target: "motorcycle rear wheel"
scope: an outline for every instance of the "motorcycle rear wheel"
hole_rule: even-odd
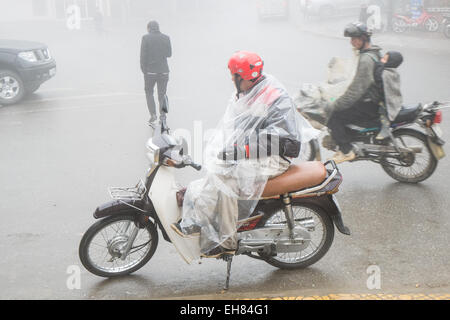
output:
[[[394,179],[400,182],[411,183],[417,183],[425,180],[431,176],[437,167],[438,161],[433,155],[428,145],[427,136],[418,131],[410,129],[401,129],[393,132],[394,137],[400,147],[417,147],[411,144],[413,142],[419,144],[423,152],[414,154],[413,162],[409,166],[399,160],[391,158],[386,158],[380,163],[385,172]],[[386,162],[397,162],[398,165]]]
[[[280,253],[273,257],[265,257],[264,260],[271,265],[281,269],[291,269],[289,270],[305,268],[315,263],[325,255],[331,246],[334,238],[334,225],[332,220],[328,214],[321,208],[315,205],[297,202],[294,200],[292,203],[292,208],[295,220],[312,218],[316,222],[315,230],[311,232],[312,239],[309,246],[304,251],[289,253]],[[267,220],[265,226],[273,223],[282,224],[287,224],[283,210],[280,210]],[[313,251],[309,252],[310,247]]]
[[[158,245],[158,235],[157,230],[154,224],[149,222],[147,226],[139,229],[138,233],[130,251],[125,260],[121,260],[117,253],[121,249],[125,246],[135,223],[135,215],[129,215],[125,214],[106,217],[92,225],[86,232],[82,238],[79,248],[79,257],[84,267],[93,274],[103,277],[115,277],[130,274],[136,271],[145,265],[152,257]],[[95,256],[95,250],[98,250],[98,256]],[[126,225],[130,226],[125,231]],[[136,258],[131,258],[133,254]],[[144,240],[141,239],[144,234]]]

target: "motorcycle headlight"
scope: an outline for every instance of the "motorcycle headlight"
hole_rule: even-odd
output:
[[[150,161],[154,163],[158,163],[159,161],[160,151],[159,147],[158,147],[152,143],[151,138],[147,143],[146,148],[147,146],[147,157]]]
[[[18,55],[20,58],[28,62],[36,62],[37,60],[37,58],[34,52],[32,51],[23,51],[25,52],[20,52]]]

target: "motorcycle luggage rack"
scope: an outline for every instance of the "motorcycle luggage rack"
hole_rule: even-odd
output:
[[[111,187],[108,189],[111,197],[112,199],[122,201],[133,201],[142,200],[147,190],[145,184],[141,179],[134,187]]]

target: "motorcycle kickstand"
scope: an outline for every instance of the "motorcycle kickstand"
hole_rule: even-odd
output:
[[[227,261],[227,275],[225,285],[223,289],[225,291],[227,291],[229,288],[229,284],[231,273],[231,266],[233,257],[234,256],[229,254],[225,254],[221,257],[226,263]]]

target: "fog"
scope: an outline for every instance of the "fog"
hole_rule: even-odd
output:
[[[0,38],[30,40],[46,43],[57,63],[57,76],[45,84],[37,93],[50,95],[65,89],[80,90],[88,92],[130,92],[143,93],[143,77],[139,67],[139,54],[141,38],[145,33],[148,21],[155,20],[159,22],[161,31],[171,37],[173,56],[169,59],[170,75],[168,93],[173,108],[177,99],[203,100],[206,92],[209,98],[213,92],[215,99],[207,101],[210,108],[223,108],[233,89],[226,66],[229,56],[237,50],[246,50],[258,52],[264,59],[267,72],[275,75],[282,79],[286,86],[293,90],[303,81],[318,81],[324,79],[326,64],[330,58],[327,42],[314,47],[303,45],[305,35],[299,34],[294,21],[289,22],[284,19],[274,19],[262,22],[258,20],[257,4],[254,0],[210,1],[190,1],[193,5],[186,5],[187,1],[178,1],[168,5],[169,1],[129,1],[133,10],[128,16],[123,13],[118,16],[104,16],[104,33],[100,34],[96,29],[93,20],[81,20],[80,29],[68,30],[66,19],[48,18],[20,19],[21,10],[26,11],[23,4],[16,1],[10,1],[9,10],[18,18],[5,20],[5,11],[1,18]],[[338,49],[335,53],[343,54],[347,52]],[[285,50],[291,45],[290,51]],[[139,6],[144,7],[139,11]]]
[[[177,100],[191,99],[189,108],[197,108],[191,104],[208,97],[208,108],[205,112],[222,108],[233,89],[226,66],[229,55],[238,50],[247,50],[259,53],[265,61],[265,71],[278,77],[293,95],[302,83],[323,81],[326,77],[326,65],[333,56],[348,57],[351,53],[351,47],[342,35],[342,30],[346,23],[358,20],[360,4],[365,1],[340,1],[353,6],[341,11],[334,16],[321,19],[315,15],[305,20],[300,9],[301,1],[289,1],[288,18],[273,18],[261,19],[258,14],[263,2],[254,0],[138,1],[21,1],[1,0],[8,9],[0,11],[0,39],[17,39],[37,41],[47,44],[57,63],[57,76],[44,84],[38,94],[52,95],[65,90],[70,96],[70,90],[99,93],[124,92],[143,93],[143,77],[139,67],[139,53],[141,37],[145,34],[148,21],[158,20],[162,32],[170,36],[174,55],[169,59],[170,75],[168,94],[175,109]],[[93,18],[97,4],[103,13],[103,33],[97,30]],[[71,13],[67,11],[71,4],[79,4],[81,21],[74,24]],[[322,38],[313,37],[317,31],[322,31]],[[279,5],[283,1],[271,1]],[[277,13],[272,7],[268,11]],[[329,23],[328,29],[323,28]]]
[[[158,20],[161,32],[171,37],[172,55],[168,60],[170,71],[167,93],[170,102],[168,122],[171,129],[184,128],[193,132],[196,123],[201,123],[203,132],[216,126],[235,90],[227,66],[228,58],[237,50],[255,51],[264,59],[264,71],[276,77],[294,98],[302,84],[323,82],[327,77],[327,65],[332,57],[351,57],[352,49],[349,39],[343,36],[344,26],[360,18],[361,5],[378,1],[353,0],[309,1],[316,3],[340,3],[336,11],[301,11],[303,0],[18,0],[0,0],[0,39],[28,40],[45,43],[56,62],[56,75],[17,104],[0,106],[0,181],[5,182],[0,185],[0,212],[4,220],[0,225],[0,249],[3,253],[0,265],[2,272],[0,298],[127,298],[124,287],[144,298],[214,294],[223,277],[213,262],[184,268],[174,249],[164,242],[147,269],[143,269],[138,277],[101,282],[83,268],[83,284],[81,290],[70,291],[66,286],[66,266],[80,266],[77,249],[81,236],[94,221],[91,214],[99,204],[109,200],[106,187],[131,185],[144,175],[148,167],[144,144],[152,133],[147,124],[149,117],[144,91],[144,80],[139,61],[141,41],[150,20]],[[292,273],[276,270],[258,261],[238,260],[233,279],[236,292],[280,292],[303,289],[342,292],[366,290],[366,267],[375,261],[383,267],[383,287],[388,291],[415,289],[417,278],[431,288],[448,288],[448,214],[449,200],[441,195],[448,185],[449,159],[444,157],[432,178],[424,184],[409,186],[393,182],[377,165],[368,162],[343,164],[344,183],[341,194],[345,221],[355,233],[352,237],[339,236],[323,263],[304,272]],[[435,32],[413,29],[400,33],[379,29],[374,33],[373,42],[386,50],[400,50],[405,59],[400,69],[405,106],[437,100],[450,101],[450,39],[445,38],[441,29]],[[188,169],[179,171],[181,182],[185,184],[200,173]],[[450,8],[450,1],[438,1],[437,16]],[[444,110],[443,139],[448,142],[450,129]],[[99,28],[94,19],[97,5],[104,18]],[[397,13],[404,9],[399,4],[407,1],[386,1],[396,4]],[[395,239],[392,245],[387,241],[380,243],[379,239]],[[411,240],[421,238],[413,244],[416,250],[411,251]],[[79,16],[75,15],[73,4],[79,9]]]

